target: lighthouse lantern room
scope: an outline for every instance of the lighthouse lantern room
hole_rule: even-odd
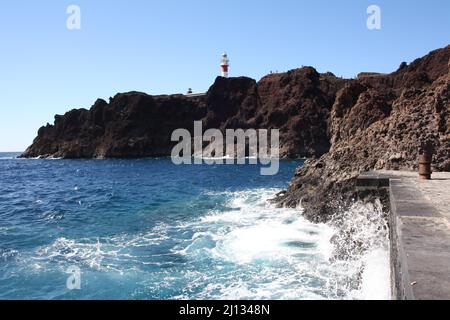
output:
[[[229,60],[226,52],[222,54],[221,63],[221,73],[222,77],[228,78],[229,64]]]

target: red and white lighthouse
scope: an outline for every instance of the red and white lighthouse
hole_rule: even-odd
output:
[[[222,54],[221,63],[221,73],[222,77],[228,78],[229,65],[229,61],[228,57],[226,53],[224,53]]]

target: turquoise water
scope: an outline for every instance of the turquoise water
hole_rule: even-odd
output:
[[[258,165],[215,166],[202,165],[176,166],[168,159],[114,160],[14,160],[15,155],[2,153],[0,157],[0,299],[309,299],[322,298],[343,299],[352,297],[351,293],[360,290],[355,270],[347,264],[329,262],[332,249],[330,240],[336,230],[332,226],[311,224],[302,218],[300,210],[275,208],[266,201],[286,187],[300,161],[283,161],[280,165],[280,174],[273,176],[260,176]],[[80,269],[80,290],[67,289],[68,269],[74,266]]]

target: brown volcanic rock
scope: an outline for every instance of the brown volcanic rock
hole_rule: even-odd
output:
[[[392,91],[388,89],[381,91],[375,89],[356,81],[348,83],[339,93],[331,112],[329,131],[330,129],[331,142],[333,145],[342,140],[347,139],[353,136],[357,133],[363,131],[375,122],[390,116],[392,109],[392,103],[395,97]]]
[[[340,208],[349,205],[355,197],[354,188],[355,179],[361,172],[377,169],[417,170],[417,156],[422,148],[432,149],[435,153],[433,164],[434,171],[450,170],[450,72],[448,68],[450,57],[450,46],[443,49],[434,51],[424,58],[416,60],[409,66],[404,65],[397,71],[389,75],[359,79],[347,84],[338,94],[331,113],[330,122],[330,129],[332,145],[329,153],[317,160],[308,161],[306,165],[298,170],[290,185],[288,191],[277,199],[280,204],[290,206],[303,205],[306,216],[315,221],[325,221]]]
[[[286,73],[268,75],[259,81],[258,88],[262,106],[257,117],[261,121],[258,126],[269,129],[276,128],[280,129],[280,152],[282,156],[295,158],[304,157],[318,157],[329,151],[330,144],[327,129],[327,121],[338,90],[343,87],[347,80],[340,79],[331,74],[319,74],[314,68],[305,67],[300,69],[292,70]]]
[[[255,116],[256,112],[260,107],[257,84],[255,80],[246,77],[230,78],[217,77],[214,83],[207,93],[206,98],[206,102],[208,113],[204,120],[206,128],[229,129],[244,128],[249,128],[248,122]]]
[[[201,102],[195,99],[188,99],[181,95],[171,96],[157,96],[153,97],[143,93],[132,92],[120,94],[111,99],[109,104],[102,100],[98,100],[89,111],[84,109],[73,110],[62,116],[55,116],[55,126],[48,125],[39,129],[38,136],[33,143],[22,156],[27,157],[35,157],[39,156],[50,157],[77,158],[112,157],[148,157],[169,155],[174,144],[170,142],[171,134],[176,128],[186,128],[193,131],[193,121],[203,118],[206,113],[206,108]]]
[[[221,130],[243,128],[266,129],[280,129],[282,156],[303,156],[308,157],[319,156],[328,151],[330,145],[327,133],[327,119],[337,91],[346,82],[330,74],[320,75],[312,68],[305,68],[263,78],[259,83],[252,79],[244,77],[226,79],[219,76],[204,97],[188,97],[183,95],[153,96],[137,92],[118,94],[108,102],[99,99],[90,110],[83,109],[73,110],[63,116],[55,115],[55,124],[39,129],[38,136],[22,156],[29,157],[100,158],[169,156],[175,143],[170,141],[172,132],[179,128],[188,129],[192,134],[194,121],[202,120],[205,128],[217,128]]]

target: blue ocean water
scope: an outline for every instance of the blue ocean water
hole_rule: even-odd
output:
[[[300,161],[281,161],[279,174],[272,176],[261,176],[257,165],[192,165],[176,166],[168,159],[112,160],[31,160],[15,159],[16,154],[0,153],[0,299],[323,299],[360,298],[364,285],[355,264],[330,260],[332,245],[330,240],[336,231],[332,225],[313,224],[303,219],[299,209],[277,209],[266,201],[287,186]],[[67,289],[68,269],[74,266],[80,270],[80,290]],[[370,269],[376,273],[375,282],[386,279],[383,267]],[[383,287],[378,297],[383,298],[388,288]],[[375,267],[386,263],[378,259]]]

